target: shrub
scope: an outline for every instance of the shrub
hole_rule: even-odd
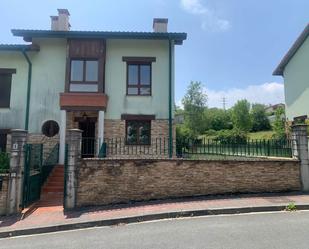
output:
[[[234,144],[242,144],[246,143],[248,138],[247,133],[242,131],[238,129],[233,129],[231,130],[224,130],[219,132],[217,137],[215,139],[221,143],[226,144],[236,143]]]
[[[0,152],[0,172],[4,173],[8,172],[9,168],[9,159],[8,154],[4,152]]]

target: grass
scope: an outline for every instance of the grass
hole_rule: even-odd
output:
[[[258,132],[253,132],[249,133],[249,139],[258,140],[263,140],[263,139],[267,140],[272,139],[273,134],[274,136],[274,131],[262,131]]]
[[[296,211],[297,209],[296,205],[294,204],[296,203],[290,203],[286,206],[285,210],[288,211]]]

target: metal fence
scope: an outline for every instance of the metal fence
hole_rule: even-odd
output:
[[[207,139],[178,139],[173,142],[174,157],[183,158],[195,158],[199,156],[207,157],[208,156],[260,157],[262,156],[271,157],[279,157],[292,158],[292,140],[248,140],[240,142],[231,142]],[[82,157],[146,157],[167,158],[169,154],[169,138],[152,138],[149,144],[129,144],[125,138],[118,138],[104,139],[104,142],[98,142],[98,140],[94,138],[82,138]]]
[[[183,140],[177,140],[176,150],[179,157],[189,157],[193,155],[219,155],[230,156],[253,157],[258,157],[262,156],[273,157],[281,157],[292,158],[292,140],[248,140],[240,142],[236,142],[230,141],[231,142],[217,140],[205,139],[187,139]]]

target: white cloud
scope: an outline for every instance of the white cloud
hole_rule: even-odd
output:
[[[216,107],[223,108],[223,98],[227,99],[226,100],[226,107],[228,108],[233,106],[238,100],[245,99],[252,103],[261,103],[266,105],[271,104],[284,103],[284,86],[282,83],[273,82],[269,83],[265,83],[260,85],[250,85],[245,88],[233,88],[225,90],[220,90],[218,91],[205,88],[205,91],[208,96],[208,107]]]
[[[181,0],[180,3],[181,3],[181,7],[187,12],[191,14],[200,16],[201,20],[201,27],[203,30],[220,31],[224,31],[228,30],[231,26],[230,22],[217,16],[217,15],[214,10],[212,10],[203,5],[200,0]]]

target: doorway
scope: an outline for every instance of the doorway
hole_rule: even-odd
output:
[[[81,152],[82,158],[87,158],[94,157],[95,153],[95,124],[96,120],[91,118],[87,118],[83,120],[81,120],[78,122],[79,126],[79,129],[83,131],[82,134],[82,145]]]

